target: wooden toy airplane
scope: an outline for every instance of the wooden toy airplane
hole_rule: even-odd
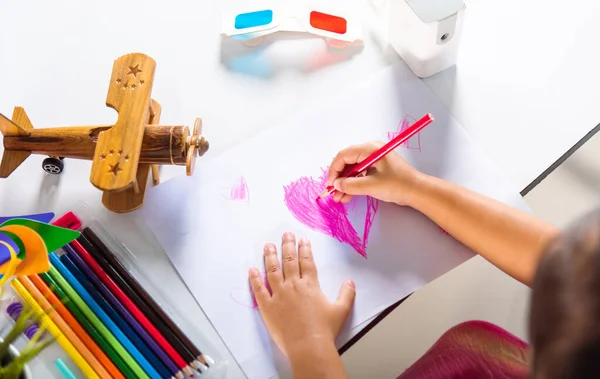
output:
[[[15,107],[11,120],[0,114],[0,130],[4,136],[4,152],[0,166],[0,178],[6,178],[31,154],[49,155],[42,164],[44,171],[56,175],[63,170],[63,158],[85,159],[92,160],[91,183],[103,192],[103,204],[110,210],[116,212],[129,212],[142,206],[150,169],[152,170],[154,185],[159,183],[158,165],[185,165],[187,176],[192,175],[197,157],[204,155],[209,146],[202,134],[202,121],[197,118],[192,133],[187,126],[158,126],[162,107],[150,97],[156,63],[152,58],[140,53],[133,53],[118,58],[114,63],[106,104],[118,112],[116,125],[81,126],[35,129],[22,107]]]

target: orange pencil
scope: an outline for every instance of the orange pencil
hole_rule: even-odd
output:
[[[92,353],[115,379],[126,379],[103,351],[83,328],[77,320],[73,316],[65,306],[38,275],[33,275],[28,277],[31,281],[49,302],[64,320]]]
[[[40,306],[48,315],[55,324],[92,368],[100,378],[110,378],[112,377],[104,367],[73,331],[65,321],[52,307],[48,301],[37,288],[28,277],[20,276],[19,280]]]

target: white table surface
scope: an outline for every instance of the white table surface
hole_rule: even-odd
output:
[[[128,52],[143,52],[157,60],[153,97],[163,105],[162,124],[192,124],[195,117],[203,117],[206,136],[212,145],[206,159],[213,158],[236,142],[297,112],[302,112],[399,59],[388,49],[381,47],[368,31],[375,21],[369,7],[361,0],[330,0],[322,2],[341,3],[362,10],[367,27],[365,51],[348,59],[339,54],[328,54],[321,39],[280,40],[232,67],[228,54],[222,53],[219,34],[220,11],[225,2],[204,0],[142,1],[96,0],[83,2],[71,0],[49,2],[41,0],[17,1],[0,0],[0,112],[10,116],[14,105],[24,106],[36,128],[65,125],[108,124],[116,119],[114,112],[104,106],[113,60]],[[577,0],[567,3],[556,0],[472,0],[468,2],[458,65],[425,81],[519,190],[524,188],[581,138],[600,122],[600,109],[595,93],[600,86],[597,39],[600,34],[600,3],[593,0]],[[49,176],[41,170],[42,156],[31,156],[10,178],[0,181],[0,215],[50,210],[63,211],[82,201],[99,210],[100,194],[89,182],[89,162],[67,160],[65,172],[60,176]],[[161,280],[156,284],[169,293],[175,293],[185,306],[186,318],[198,321],[207,334],[214,333],[165,257],[160,255],[139,256],[142,267],[152,273],[160,273]],[[99,214],[126,229],[128,216],[109,215],[100,210]],[[162,169],[163,179],[184,174],[183,167],[166,167]],[[227,378],[237,378],[244,374],[231,362]],[[48,377],[45,366],[37,363],[34,368],[41,377]],[[305,62],[320,63],[325,67],[304,70]],[[220,346],[224,358],[232,361],[226,350]]]

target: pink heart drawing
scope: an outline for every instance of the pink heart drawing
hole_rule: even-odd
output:
[[[247,308],[254,309],[258,309],[258,304],[256,300],[253,292],[249,284],[247,285],[250,287],[246,288],[237,287],[231,289],[230,294],[231,299],[238,304]],[[265,286],[270,293],[272,293],[271,289],[268,282],[267,277],[265,272],[260,272],[263,279]]]
[[[387,136],[389,141],[396,137],[398,135],[405,130],[410,126],[416,122],[416,119],[410,115],[406,115],[400,122],[395,132],[388,132]],[[417,133],[417,135],[406,141],[401,145],[408,149],[417,150],[421,153],[421,146],[420,133]]]
[[[286,205],[295,218],[311,229],[330,236],[341,242],[349,245],[363,257],[367,259],[367,247],[370,230],[379,206],[379,201],[370,197],[366,197],[366,211],[364,219],[364,226],[362,239],[358,234],[349,217],[349,208],[359,208],[354,204],[344,205],[333,201],[332,196],[316,201],[316,199],[326,186],[327,170],[323,170],[322,175],[317,179],[310,177],[302,177],[288,185],[284,186],[285,196],[284,200]]]

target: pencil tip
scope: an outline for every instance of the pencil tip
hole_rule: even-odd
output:
[[[324,190],[316,200],[318,201],[321,200],[327,196],[328,196],[329,193],[326,189],[325,192]]]
[[[194,373],[192,369],[188,366],[184,368],[183,371],[186,375],[190,377],[194,377]]]
[[[215,365],[215,360],[208,355],[207,354],[203,354],[203,356],[208,365]]]
[[[208,369],[208,367],[206,365],[199,361],[195,361],[192,366],[193,367],[197,369],[200,373],[206,372]]]

